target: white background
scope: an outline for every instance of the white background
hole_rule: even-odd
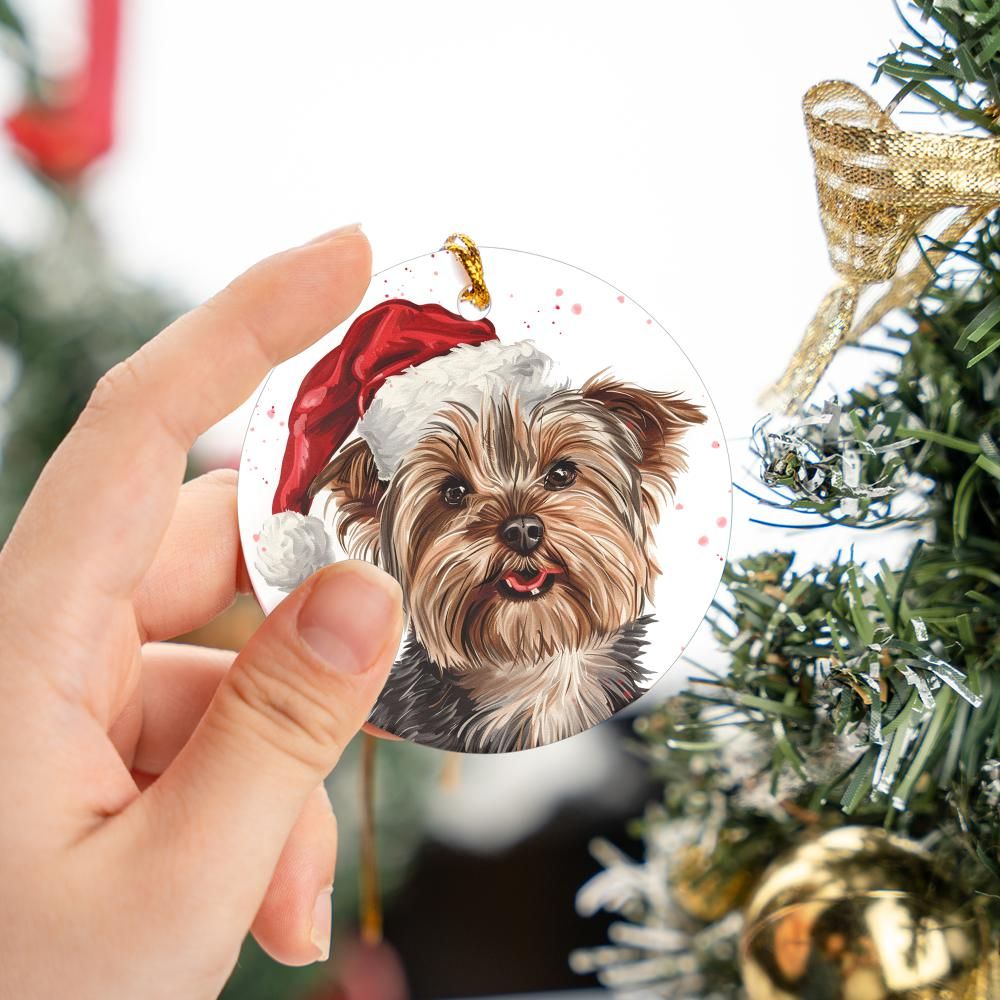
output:
[[[425,251],[459,228],[485,244],[523,248],[575,263],[623,289],[668,328],[704,378],[722,419],[736,466],[747,465],[740,447],[756,415],[756,397],[782,367],[830,280],[800,109],[801,94],[813,83],[833,76],[869,86],[872,60],[904,35],[888,0],[782,0],[752,5],[736,0],[697,4],[600,0],[340,4],[321,0],[131,0],[127,10],[116,152],[94,173],[91,194],[98,220],[122,266],[195,302],[259,257],[341,223],[361,220],[373,243],[376,270]],[[501,836],[513,812],[502,788],[516,789],[518,822],[552,807],[552,786],[607,788],[599,733],[467,770],[470,794],[488,787],[473,809],[451,803],[449,829]],[[35,241],[47,220],[31,189],[0,143],[0,236]],[[20,0],[51,66],[73,61],[78,0]],[[852,534],[813,532],[807,539],[747,525],[748,510],[736,509],[733,552],[781,545],[830,549],[856,541]],[[231,461],[239,448],[246,412],[206,443],[208,453]],[[842,384],[871,364],[869,355],[856,352],[835,367]],[[18,100],[14,75],[0,70],[0,112]],[[904,127],[934,127],[925,118],[896,116]],[[895,93],[891,82],[873,90],[883,103]]]

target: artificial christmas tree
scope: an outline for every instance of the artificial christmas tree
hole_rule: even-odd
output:
[[[779,387],[794,403],[791,421],[762,425],[754,436],[770,506],[782,508],[785,524],[804,511],[836,531],[911,523],[915,541],[903,564],[857,565],[845,556],[828,565],[794,568],[791,553],[766,552],[729,566],[711,618],[715,636],[728,655],[729,671],[702,680],[637,722],[651,767],[664,783],[664,794],[638,825],[646,857],[637,863],[602,843],[595,851],[607,868],[580,892],[580,909],[621,913],[608,948],[574,955],[574,965],[630,996],[683,998],[837,998],[986,1000],[1000,996],[1000,496],[1000,229],[995,207],[965,238],[921,238],[917,271],[890,285],[888,339],[893,360],[871,383],[821,405],[802,405],[822,362],[866,327],[854,317],[857,290],[839,291],[816,315],[802,368],[788,371]],[[988,185],[1000,176],[994,136],[1000,132],[1000,11],[976,0],[911,5],[908,40],[878,62],[878,72],[901,80],[900,100],[920,98],[977,132]],[[869,198],[866,233],[843,241],[861,253],[875,233],[905,223],[905,212],[878,214],[874,194],[892,169],[883,121],[867,133],[857,121],[844,132],[853,147],[840,160],[866,149],[861,176],[840,182],[841,190]],[[916,153],[901,183],[918,199],[942,180]],[[916,865],[906,885],[864,853],[874,843]],[[852,226],[844,193],[823,207],[842,228]],[[838,880],[844,896],[838,924],[821,887]],[[798,918],[770,923],[777,908],[803,906]],[[827,838],[862,828],[834,846]],[[867,865],[863,888],[853,875]]]

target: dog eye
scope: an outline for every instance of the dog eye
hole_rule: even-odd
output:
[[[562,490],[573,484],[577,477],[577,467],[570,461],[561,461],[551,467],[545,477],[544,485],[547,490]]]
[[[470,491],[470,487],[465,483],[458,479],[449,479],[444,484],[441,491],[444,502],[451,506],[459,506],[463,503],[466,496]]]

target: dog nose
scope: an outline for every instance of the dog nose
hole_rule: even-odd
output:
[[[538,517],[527,515],[517,515],[504,521],[500,527],[499,534],[504,543],[510,548],[519,554],[526,555],[535,549],[541,542],[543,535],[543,523]]]

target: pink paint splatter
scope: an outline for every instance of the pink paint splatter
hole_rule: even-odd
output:
[[[676,510],[683,510],[684,508],[684,504],[682,503],[678,503],[674,506]]]
[[[719,528],[724,528],[728,525],[728,521],[726,517],[719,517],[716,522]]]
[[[713,449],[717,449],[721,447],[720,442],[716,440],[711,441],[711,446]]]
[[[562,288],[558,288],[554,291],[556,296],[561,296],[564,294],[564,290]]]
[[[274,405],[271,405],[269,409],[265,412],[268,418],[273,419],[276,413]]]
[[[621,304],[625,303],[625,299],[624,295],[618,295],[617,297],[617,301]]]
[[[557,310],[560,310],[561,308],[562,307],[558,304],[557,304],[553,307]]]
[[[709,542],[708,536],[702,535],[698,540],[698,544],[701,546],[707,546]]]
[[[572,313],[575,315],[580,315],[582,312],[582,305],[579,303],[574,303],[571,308]]]
[[[646,321],[646,325],[652,325],[652,319],[647,319]]]
[[[260,535],[259,533],[253,533],[252,538],[255,543],[259,541]]]

